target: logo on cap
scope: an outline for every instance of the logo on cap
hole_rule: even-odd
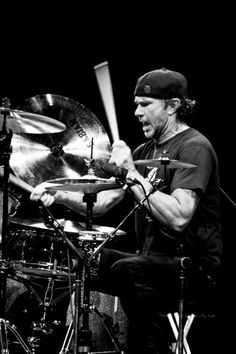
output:
[[[151,92],[151,86],[149,85],[144,85],[143,91],[144,89],[145,94],[150,94]]]

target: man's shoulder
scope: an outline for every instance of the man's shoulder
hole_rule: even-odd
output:
[[[134,159],[140,159],[146,157],[144,158],[149,158],[145,156],[149,155],[148,154],[152,153],[154,148],[155,148],[154,140],[150,140],[141,144],[134,150],[133,155]]]
[[[183,140],[183,143],[184,145],[189,144],[195,144],[207,147],[212,145],[209,139],[202,133],[198,130],[194,128],[190,128],[192,129],[187,130]]]

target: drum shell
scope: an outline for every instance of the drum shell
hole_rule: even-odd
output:
[[[14,269],[29,275],[43,277],[47,277],[54,275],[56,279],[60,280],[65,277],[66,279],[69,274],[73,275],[83,258],[89,259],[95,250],[101,243],[104,239],[105,235],[97,232],[81,231],[75,234],[67,234],[68,239],[76,248],[80,252],[81,258],[76,256],[74,252],[69,248],[63,238],[58,235],[54,230],[45,228],[46,229],[31,227],[28,225],[22,225],[18,223],[10,222],[8,229],[7,252],[7,258]],[[90,266],[90,278],[96,279],[98,271],[98,266],[100,254],[98,253],[91,259]]]

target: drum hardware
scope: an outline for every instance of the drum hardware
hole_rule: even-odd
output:
[[[134,161],[134,164],[137,165],[151,167],[156,167],[165,166],[168,168],[176,169],[181,168],[193,168],[197,167],[196,165],[169,158],[166,151],[163,151],[162,155],[157,159],[150,159],[138,160]]]
[[[113,239],[116,234],[116,233],[125,222],[137,209],[144,208],[147,213],[151,218],[152,216],[151,210],[148,209],[145,204],[151,194],[161,187],[163,187],[163,179],[158,179],[155,183],[155,180],[152,184],[152,187],[147,194],[145,194],[144,198],[140,200],[137,199],[134,194],[131,190],[130,186],[127,185],[126,182],[118,180],[117,178],[117,182],[121,187],[125,186],[127,192],[128,192],[133,196],[136,201],[136,204],[131,210],[123,219],[114,230],[109,233],[107,238],[99,245],[88,260],[88,264],[92,260],[95,255],[99,253],[101,249],[105,246],[106,243]]]
[[[29,344],[32,349],[34,354],[35,354],[39,351],[40,353],[41,343],[44,338],[52,334],[55,330],[60,324],[60,321],[50,319],[49,314],[53,305],[57,302],[70,293],[70,290],[66,291],[60,296],[53,300],[54,290],[55,280],[54,282],[54,277],[50,277],[47,281],[46,289],[43,300],[44,301],[40,300],[39,305],[42,310],[42,316],[37,322],[33,321],[32,324],[32,335],[28,339]]]
[[[89,309],[90,313],[93,310],[98,317],[99,317],[102,322],[105,329],[108,334],[111,341],[113,345],[115,350],[113,351],[111,350],[107,351],[90,351],[92,350],[87,347],[87,345],[81,348],[81,346],[80,345],[81,350],[87,350],[85,351],[80,351],[78,352],[93,354],[125,354],[125,353],[122,349],[120,344],[116,336],[116,328],[114,328],[113,324],[99,311],[97,307],[92,304],[91,304]],[[62,347],[59,353],[60,354],[66,354],[70,352],[71,345],[74,333],[73,325],[73,321],[71,321],[68,328]]]
[[[103,126],[96,116],[88,109],[83,105],[76,101],[67,97],[53,94],[44,94],[32,97],[24,101],[18,109],[36,114],[48,116],[65,125],[66,129],[57,134],[14,134],[12,140],[12,147],[13,151],[10,161],[10,165],[15,176],[34,187],[37,185],[50,179],[64,178],[71,179],[78,179],[87,174],[88,168],[85,161],[91,159],[91,141],[95,142],[92,151],[93,157],[93,168],[96,176],[106,179],[107,175],[101,168],[102,163],[108,160],[110,155],[110,140]]]
[[[75,282],[75,303],[74,326],[74,353],[78,354],[77,348],[81,347],[86,350],[90,350],[91,343],[92,339],[92,333],[89,328],[89,289],[87,283],[89,279],[89,265],[87,262],[86,258],[74,245],[68,238],[60,224],[58,222],[44,205],[41,201],[39,203],[42,215],[46,226],[52,228],[62,237],[69,247],[76,255],[78,258],[78,266],[76,271]],[[82,326],[79,330],[80,321],[80,317],[83,313]]]
[[[37,308],[39,318],[32,320],[31,325],[31,332],[27,337],[26,341],[31,351],[28,353],[33,354],[42,353],[42,345],[45,345],[45,339],[47,342],[49,337],[56,333],[58,327],[60,329],[61,321],[52,316],[56,303],[57,303],[67,296],[70,295],[73,288],[68,279],[68,275],[65,283],[65,279],[61,279],[61,283],[59,283],[59,287],[55,287],[56,281],[58,285],[58,278],[56,272],[51,271],[51,276],[44,278],[42,282],[37,275],[33,274],[29,276],[22,271],[16,268],[14,262],[13,262],[10,274],[16,279],[23,283],[37,301],[38,305],[34,305],[36,310]],[[54,270],[57,266],[57,250],[55,252]],[[56,295],[56,291],[60,290],[60,293]]]
[[[8,195],[9,173],[9,165],[10,155],[12,150],[11,143],[13,133],[11,129],[8,130],[7,126],[8,118],[10,114],[10,100],[6,98],[2,100],[3,108],[0,108],[0,116],[4,118],[2,118],[2,129],[0,132],[0,149],[2,156],[4,169],[3,178],[3,196],[2,219],[2,232],[1,255],[2,259],[6,261],[6,243],[8,220]],[[0,282],[1,282],[0,289],[1,302],[0,307],[0,319],[1,317],[5,318],[6,289],[6,277],[7,269],[5,267],[1,269]]]
[[[43,217],[44,223],[48,228],[53,228],[62,238],[70,249],[75,253],[78,260],[77,267],[75,272],[74,289],[75,296],[74,297],[74,311],[73,326],[70,327],[73,333],[67,333],[64,346],[61,350],[63,354],[66,345],[72,345],[73,353],[83,352],[86,353],[90,353],[93,347],[92,340],[92,332],[89,327],[89,317],[91,310],[95,310],[97,314],[99,311],[94,309],[90,302],[90,293],[89,282],[92,276],[93,263],[94,259],[98,252],[95,252],[99,246],[92,252],[89,250],[82,253],[75,246],[68,238],[65,233],[64,229],[58,221],[54,217],[48,209],[44,206],[42,202],[39,202],[41,212]],[[87,217],[90,220],[85,225],[91,225],[90,229],[86,231],[91,233],[92,227],[92,210],[93,204],[96,199],[96,193],[88,193],[88,197],[83,200],[87,203],[87,210],[88,208]],[[115,338],[112,339],[112,340],[118,351],[112,353],[122,353]],[[107,328],[109,335],[114,336],[111,329]],[[119,230],[116,228],[112,236],[114,237],[115,232]],[[68,337],[70,342],[71,343],[66,343]]]
[[[16,338],[17,342],[21,344],[22,347],[27,354],[34,354],[30,349],[21,336],[16,330],[14,327],[14,325],[10,325],[10,322],[2,319],[0,319],[0,335],[1,339],[0,346],[0,351],[1,353],[5,353],[7,354],[11,352],[10,350],[9,352],[9,342],[8,335],[10,331],[14,336]]]
[[[89,287],[90,275],[90,266],[95,256],[99,254],[102,247],[115,236],[120,227],[133,212],[138,208],[145,206],[145,202],[152,193],[159,187],[160,181],[157,184],[153,183],[153,187],[145,197],[140,201],[138,201],[134,208],[130,212],[108,236],[92,253],[84,256],[79,255],[80,259],[76,271],[75,283],[74,310],[73,326],[69,326],[69,331],[72,331],[73,333],[68,332],[65,341],[61,350],[61,353],[66,353],[68,346],[72,345],[73,354],[77,354],[78,352],[89,353],[93,350],[92,343],[92,333],[89,327],[89,316],[90,312],[93,308],[90,303],[90,291]],[[44,214],[46,210],[46,214],[43,218],[46,226],[51,227],[58,231],[72,250],[74,250],[68,242],[67,237],[64,232],[64,230],[58,222],[48,210],[42,204]],[[90,218],[90,225],[92,225],[92,209],[95,196],[96,199],[96,194],[88,193],[90,198],[83,198],[87,203],[87,208],[91,210],[87,214],[87,218]],[[117,346],[120,344],[113,338],[113,342],[115,344],[117,351],[114,353],[121,353],[121,348]],[[108,327],[108,331],[112,337],[115,335]],[[117,181],[118,184],[122,185],[126,183]],[[129,190],[128,186],[127,190]]]
[[[9,186],[9,178],[10,174],[9,171],[10,167],[9,162],[12,151],[11,142],[12,144],[13,133],[22,133],[41,134],[47,132],[58,132],[65,129],[65,125],[47,117],[22,111],[14,110],[10,108],[10,101],[7,97],[2,100],[2,105],[0,108],[0,123],[1,127],[0,136],[0,148],[1,158],[3,162],[3,167],[2,178],[3,182],[2,217],[2,230],[1,235],[2,239],[1,246],[1,252],[0,287],[0,318],[2,317],[1,322],[5,325],[6,323],[4,319],[6,314],[5,312],[6,300],[6,278],[10,268],[10,266],[7,261],[7,230],[8,226],[9,198],[8,188]],[[1,343],[5,346],[5,352],[7,353],[7,348],[8,344],[7,340],[7,336],[5,336],[5,342]]]
[[[62,226],[63,230],[73,239],[78,235],[87,235],[89,239],[93,240],[93,235],[99,235],[99,241],[103,241],[104,237],[108,234],[112,232],[115,228],[108,226],[100,225],[92,223],[92,230],[88,231],[86,227],[86,223],[85,222],[69,220],[65,219],[57,219],[58,223]],[[20,228],[26,230],[34,230],[37,235],[37,233],[35,230],[38,230],[39,235],[44,234],[47,229],[47,233],[54,235],[54,231],[47,228],[41,218],[25,218],[13,216],[15,217],[9,217],[10,226],[11,224],[14,230],[19,230]],[[126,235],[126,232],[120,229],[115,233],[118,235]]]
[[[149,168],[156,167],[163,167],[164,169],[164,181],[167,181],[167,169],[176,169],[183,168],[187,169],[191,168],[195,168],[198,166],[193,164],[192,164],[173,159],[170,159],[170,158],[166,150],[164,150],[159,158],[155,159],[150,159],[138,160],[134,161],[134,164],[140,166],[145,166]]]
[[[110,150],[110,143],[108,137],[104,133],[103,127],[99,125],[96,117],[89,112],[85,107],[67,98],[49,94],[45,95],[33,97],[25,102],[25,106],[19,108],[24,111],[31,111],[33,115],[45,115],[45,109],[51,113],[46,115],[53,116],[60,121],[65,120],[65,122],[71,124],[71,131],[63,133],[51,135],[48,140],[46,134],[40,142],[40,136],[36,134],[32,136],[24,136],[24,131],[15,131],[12,138],[13,151],[10,162],[12,169],[19,180],[30,183],[30,187],[45,181],[53,176],[57,179],[57,184],[60,184],[57,177],[64,177],[68,179],[70,184],[74,187],[73,191],[82,191],[85,195],[84,200],[87,204],[87,220],[86,224],[87,232],[92,231],[92,214],[93,204],[96,200],[96,193],[101,190],[117,188],[117,185],[104,178],[106,175],[100,168],[101,163],[109,158]],[[74,348],[77,348],[79,342],[81,350],[89,344],[91,332],[87,327],[89,311],[89,293],[86,279],[90,277],[91,266],[94,260],[87,265],[87,259],[83,254],[81,259],[77,249],[69,239],[64,240],[67,246],[75,252],[79,264],[75,280],[75,289],[77,301],[77,310],[74,322],[78,325],[80,316],[82,318],[82,326],[79,339],[75,332]],[[49,284],[49,298],[53,291],[53,283],[57,278],[58,273],[56,263],[54,268],[47,273],[46,277]],[[91,145],[89,126],[90,122],[92,123],[92,150],[93,148],[93,138],[96,139],[96,145],[97,149],[88,160],[89,153],[88,149]],[[85,166],[93,160],[93,166],[92,174],[89,168],[88,174],[81,179],[81,175],[84,175]],[[34,268],[28,278],[36,276],[45,275],[45,269],[39,269],[38,275]],[[18,265],[13,262],[13,267],[16,267],[16,272],[22,272],[23,276],[27,275],[24,269],[17,269]],[[59,226],[54,222],[55,231],[62,237],[64,230],[59,231]],[[40,327],[36,322],[35,331],[35,338]],[[16,116],[20,112],[11,112],[11,115]],[[32,161],[35,157],[40,159],[37,161]],[[36,143],[32,144],[30,143],[34,139]],[[45,147],[45,141],[49,146]],[[75,326],[77,332],[79,326]],[[65,180],[61,184],[65,184]],[[44,173],[48,174],[46,177]]]
[[[8,98],[3,98],[3,107],[0,107],[1,111],[0,118],[0,123],[2,127],[2,131],[10,132],[18,134],[24,133],[29,134],[37,134],[54,133],[58,133],[64,130],[66,127],[64,124],[46,116],[25,111],[13,109],[10,108],[10,102]]]

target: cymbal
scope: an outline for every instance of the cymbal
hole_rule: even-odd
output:
[[[49,186],[48,186],[44,189],[59,191],[59,190],[64,191],[74,192],[93,193],[98,192],[102,190],[115,189],[120,187],[115,182],[108,179],[101,178],[91,175],[86,175],[78,179],[72,179],[62,178],[45,181],[53,185]]]
[[[76,236],[77,235],[81,237],[90,237],[93,235],[97,235],[101,239],[107,238],[107,234],[109,234],[115,230],[113,227],[108,226],[96,225],[97,224],[92,225],[92,230],[86,230],[86,223],[62,219],[57,219],[58,223],[63,227],[65,232]],[[30,219],[15,217],[9,217],[10,222],[15,225],[15,227],[21,226],[30,228],[35,229],[41,229],[43,230],[48,229],[43,222],[42,218],[28,218]],[[127,233],[121,229],[117,229],[116,235],[124,235]]]
[[[111,147],[109,138],[103,126],[97,117],[88,109],[83,105],[76,101],[67,97],[51,94],[45,94],[32,97],[23,102],[19,108],[37,114],[49,116],[61,123],[65,124],[66,128],[63,132],[52,134],[36,134],[32,135],[20,134],[13,134],[11,145],[12,145],[12,151],[10,159],[10,166],[17,177],[33,187],[48,180],[60,178],[77,179],[88,173],[88,161],[93,160],[93,168],[96,175],[103,178],[107,178],[107,174],[101,167],[103,163],[109,159]]]
[[[108,234],[114,231],[115,229],[112,227],[108,226],[96,225],[97,224],[92,225],[92,231],[88,231],[86,229],[86,223],[73,221],[69,220],[64,220],[62,219],[59,221],[62,226],[63,226],[65,231],[69,233],[79,233],[84,231],[85,235],[88,232],[88,233],[96,231],[96,232],[104,234]],[[124,235],[127,233],[119,228],[116,233],[116,235]]]
[[[18,134],[22,133],[33,134],[58,133],[66,129],[66,125],[56,120],[43,115],[38,114],[20,110],[15,110],[3,107],[0,107],[0,131],[3,128],[4,116],[6,116],[5,125],[6,123],[6,128],[7,132],[11,131]]]
[[[138,160],[134,161],[134,164],[137,165],[145,166],[150,167],[154,167],[165,166],[168,168],[176,169],[181,168],[193,168],[197,167],[196,165],[187,163],[180,161],[172,159],[169,159],[165,157],[164,159],[160,158],[156,159],[150,159]]]

